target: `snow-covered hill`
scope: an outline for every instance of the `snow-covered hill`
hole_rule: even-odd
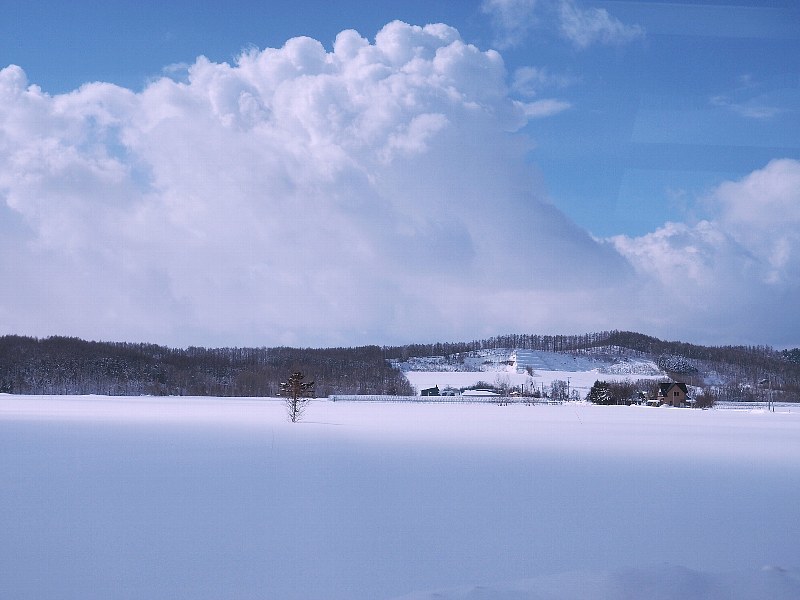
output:
[[[446,356],[413,357],[403,361],[394,361],[395,365],[405,372],[412,371],[508,372],[534,370],[576,372],[588,371],[649,376],[666,374],[654,361],[617,348],[613,354],[606,349],[578,354],[518,349],[490,349]]]
[[[404,373],[410,382],[418,391],[433,386],[461,389],[483,382],[493,385],[504,385],[518,388],[522,386],[549,386],[556,380],[568,382],[572,390],[578,390],[582,398],[597,379],[614,380],[659,379],[667,376],[654,361],[615,348],[580,354],[561,353],[529,350],[493,349],[448,356],[411,358],[405,361],[395,363]]]

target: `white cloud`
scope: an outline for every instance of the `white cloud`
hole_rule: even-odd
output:
[[[541,89],[554,87],[561,88],[571,84],[575,81],[567,76],[553,75],[545,68],[523,67],[516,70],[513,76],[511,90],[521,96],[530,98],[536,96]],[[530,102],[519,102],[526,116],[530,119],[549,117],[571,108],[572,104],[566,101],[553,98],[544,98]]]
[[[551,116],[560,113],[572,107],[571,103],[555,99],[544,99],[528,103],[521,103],[525,114],[529,118],[541,118]]]
[[[796,318],[796,299],[800,294],[800,160],[776,160],[738,181],[724,182],[705,200],[714,217],[693,225],[669,223],[651,234],[636,238],[620,236],[613,239],[614,246],[631,261],[643,279],[642,306],[650,306],[654,317],[654,328],[661,319],[665,328],[670,321],[693,329],[702,337],[729,343],[737,339],[775,339],[787,344],[795,343],[800,335],[800,323]]]
[[[582,9],[573,0],[562,0],[559,7],[560,17],[560,27],[562,35],[577,47],[582,49],[597,43],[608,45],[615,45],[627,43],[644,37],[644,31],[639,25],[627,25],[610,15],[605,9],[597,8]]]
[[[538,67],[526,66],[516,69],[513,75],[512,86],[512,90],[524,97],[532,97],[538,95],[542,89],[554,88],[559,89],[567,87],[577,82],[577,78],[567,75],[551,73],[546,67]]]
[[[416,28],[396,21],[383,28],[373,44],[352,31],[341,32],[331,52],[311,38],[291,39],[281,48],[245,51],[233,65],[198,58],[178,81],[162,77],[138,93],[109,84],[88,84],[69,94],[51,96],[28,83],[21,68],[12,66],[0,71],[0,193],[6,212],[22,223],[3,242],[0,272],[12,294],[0,300],[0,330],[39,335],[62,333],[98,338],[150,340],[178,344],[325,344],[461,337],[545,326],[574,288],[588,281],[604,288],[603,272],[624,270],[624,262],[590,238],[543,199],[524,157],[529,144],[515,133],[531,117],[564,109],[556,100],[525,105],[509,98],[506,68],[496,51],[481,52],[444,24]]]
[[[786,110],[767,103],[766,99],[762,98],[754,98],[743,102],[739,102],[732,100],[725,95],[711,97],[710,102],[712,106],[724,108],[740,116],[751,119],[766,120],[786,112]]]
[[[538,22],[537,7],[540,3],[535,0],[483,0],[481,7],[484,13],[490,15],[497,37],[494,42],[502,49],[518,45],[524,40],[528,33]]]
[[[644,29],[638,25],[627,25],[609,14],[607,10],[600,8],[583,8],[573,0],[483,0],[482,10],[490,16],[497,35],[495,42],[501,49],[521,44],[533,29],[546,29],[554,26],[558,28],[560,35],[580,50],[595,44],[618,45],[630,42],[644,37]]]
[[[723,93],[712,96],[708,101],[711,106],[721,108],[741,117],[763,121],[771,120],[779,116],[786,116],[797,112],[797,107],[800,100],[800,93],[795,86],[787,86],[784,81],[767,79],[763,80],[756,78],[752,73],[744,73],[736,78],[736,85],[731,89]]]
[[[769,283],[786,283],[793,286],[800,286],[800,162],[789,159],[773,160],[764,168],[754,172],[740,181],[722,183],[711,197],[710,202],[717,211],[720,226],[757,259],[762,268],[759,274],[761,279]]]

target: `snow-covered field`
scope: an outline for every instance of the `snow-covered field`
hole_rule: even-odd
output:
[[[557,406],[497,406],[493,404],[388,404],[315,401],[301,424],[288,424],[281,401],[251,399],[56,397],[0,396],[0,599],[365,599],[459,599],[526,600],[578,598],[799,599],[800,593],[800,410],[740,411],[598,406],[574,403]]]

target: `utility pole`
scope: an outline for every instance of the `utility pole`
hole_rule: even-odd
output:
[[[761,385],[767,384],[767,404],[768,412],[774,412],[775,408],[772,399],[772,395],[771,374],[766,378],[762,379],[758,382],[760,386]]]
[[[772,374],[767,379],[767,385],[770,387],[767,391],[767,412],[775,412],[775,404],[772,400]]]

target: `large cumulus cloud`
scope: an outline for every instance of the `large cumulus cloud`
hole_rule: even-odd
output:
[[[352,30],[339,33],[331,52],[309,37],[289,40],[282,48],[245,51],[234,64],[218,64],[199,57],[182,79],[159,78],[139,93],[108,84],[90,83],[66,95],[51,96],[28,82],[22,69],[13,65],[0,72],[0,196],[4,200],[3,219],[17,224],[5,239],[1,267],[8,291],[0,305],[2,330],[41,335],[65,333],[94,337],[156,340],[171,343],[343,343],[479,335],[543,324],[548,317],[568,323],[556,308],[582,282],[605,287],[601,273],[621,261],[543,200],[525,163],[526,141],[512,133],[524,125],[531,108],[510,97],[502,57],[465,43],[456,30],[444,25],[417,27],[395,22],[382,29],[371,43]]]

